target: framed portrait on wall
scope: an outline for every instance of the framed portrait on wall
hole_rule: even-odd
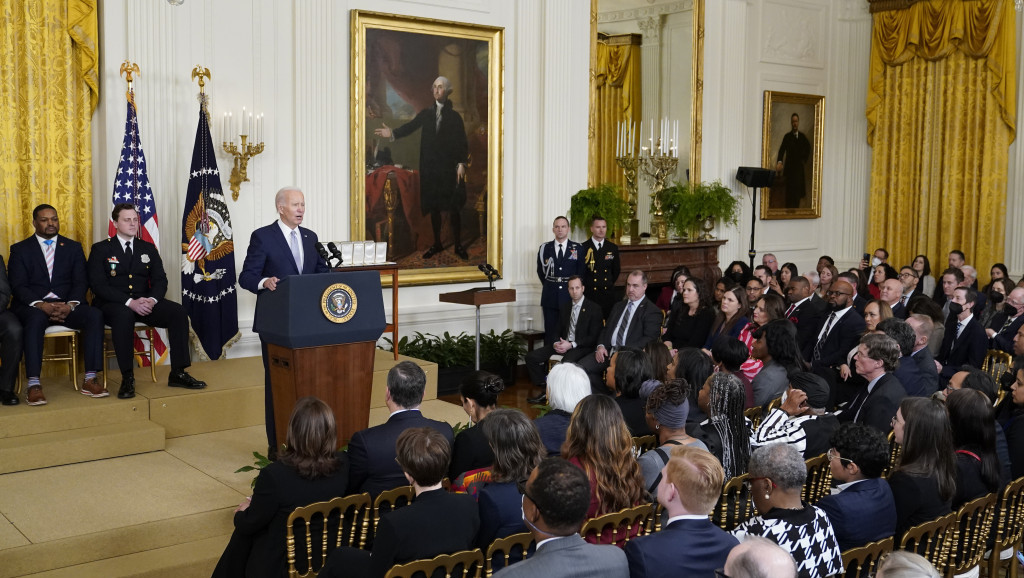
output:
[[[764,91],[763,111],[762,167],[777,171],[773,185],[762,190],[761,219],[808,219],[821,217],[822,150],[824,126],[823,118],[825,100],[823,96],[769,91]]]
[[[387,260],[399,263],[402,286],[484,280],[478,266],[487,262],[501,271],[503,36],[502,28],[355,10],[351,12],[352,31],[351,144],[351,239],[388,243]]]

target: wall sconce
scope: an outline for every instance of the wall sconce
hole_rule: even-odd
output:
[[[236,145],[233,136],[229,142],[229,136],[236,134],[235,125],[233,114],[229,112],[224,114],[223,125],[223,150],[234,157],[234,164],[229,179],[233,201],[238,201],[241,183],[250,181],[247,175],[247,166],[249,159],[256,156],[264,151],[263,132],[263,113],[255,117],[243,107],[238,132],[240,144]],[[253,143],[248,142],[250,136],[253,136]]]

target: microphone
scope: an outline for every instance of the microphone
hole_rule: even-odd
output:
[[[318,243],[316,245],[316,251],[319,256],[324,259],[328,266],[330,266],[330,261],[331,259],[324,247]]]
[[[344,263],[341,251],[334,242],[328,242],[327,247],[330,251],[333,256],[337,259],[337,265],[341,265]]]
[[[485,263],[483,264],[478,265],[478,269],[483,273],[486,275],[489,275],[489,267],[490,266]]]

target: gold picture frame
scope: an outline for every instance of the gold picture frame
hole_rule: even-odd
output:
[[[821,217],[822,152],[824,129],[825,96],[769,91],[765,91],[763,107],[762,167],[776,171],[775,182],[772,187],[762,189],[761,208],[761,220],[792,219],[812,219]],[[794,115],[797,121],[796,128],[792,124]]]
[[[352,10],[351,125],[351,239],[388,241],[388,260],[400,263],[400,285],[422,285],[486,280],[478,266],[486,262],[502,270],[502,242],[503,28],[357,10]],[[425,122],[437,105],[432,92],[437,77],[448,78],[451,97],[435,124]],[[431,254],[436,230],[440,232],[442,250]],[[459,175],[453,158],[463,158],[464,180]],[[455,242],[468,258],[458,255]],[[421,167],[420,155],[429,158]],[[465,133],[464,145],[457,135]]]

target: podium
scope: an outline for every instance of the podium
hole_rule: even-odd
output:
[[[512,289],[472,289],[464,291],[439,294],[439,301],[460,304],[476,306],[476,332],[475,369],[480,370],[480,332],[481,324],[480,309],[482,305],[512,302],[516,301],[516,291]]]
[[[329,405],[335,413],[339,447],[345,444],[352,434],[368,426],[370,399],[376,342],[386,325],[378,272],[364,271],[290,276],[279,282],[275,291],[261,291],[258,297],[253,329],[267,343],[269,371],[273,396],[275,429],[278,442],[285,443],[289,418],[298,398],[314,395]]]

